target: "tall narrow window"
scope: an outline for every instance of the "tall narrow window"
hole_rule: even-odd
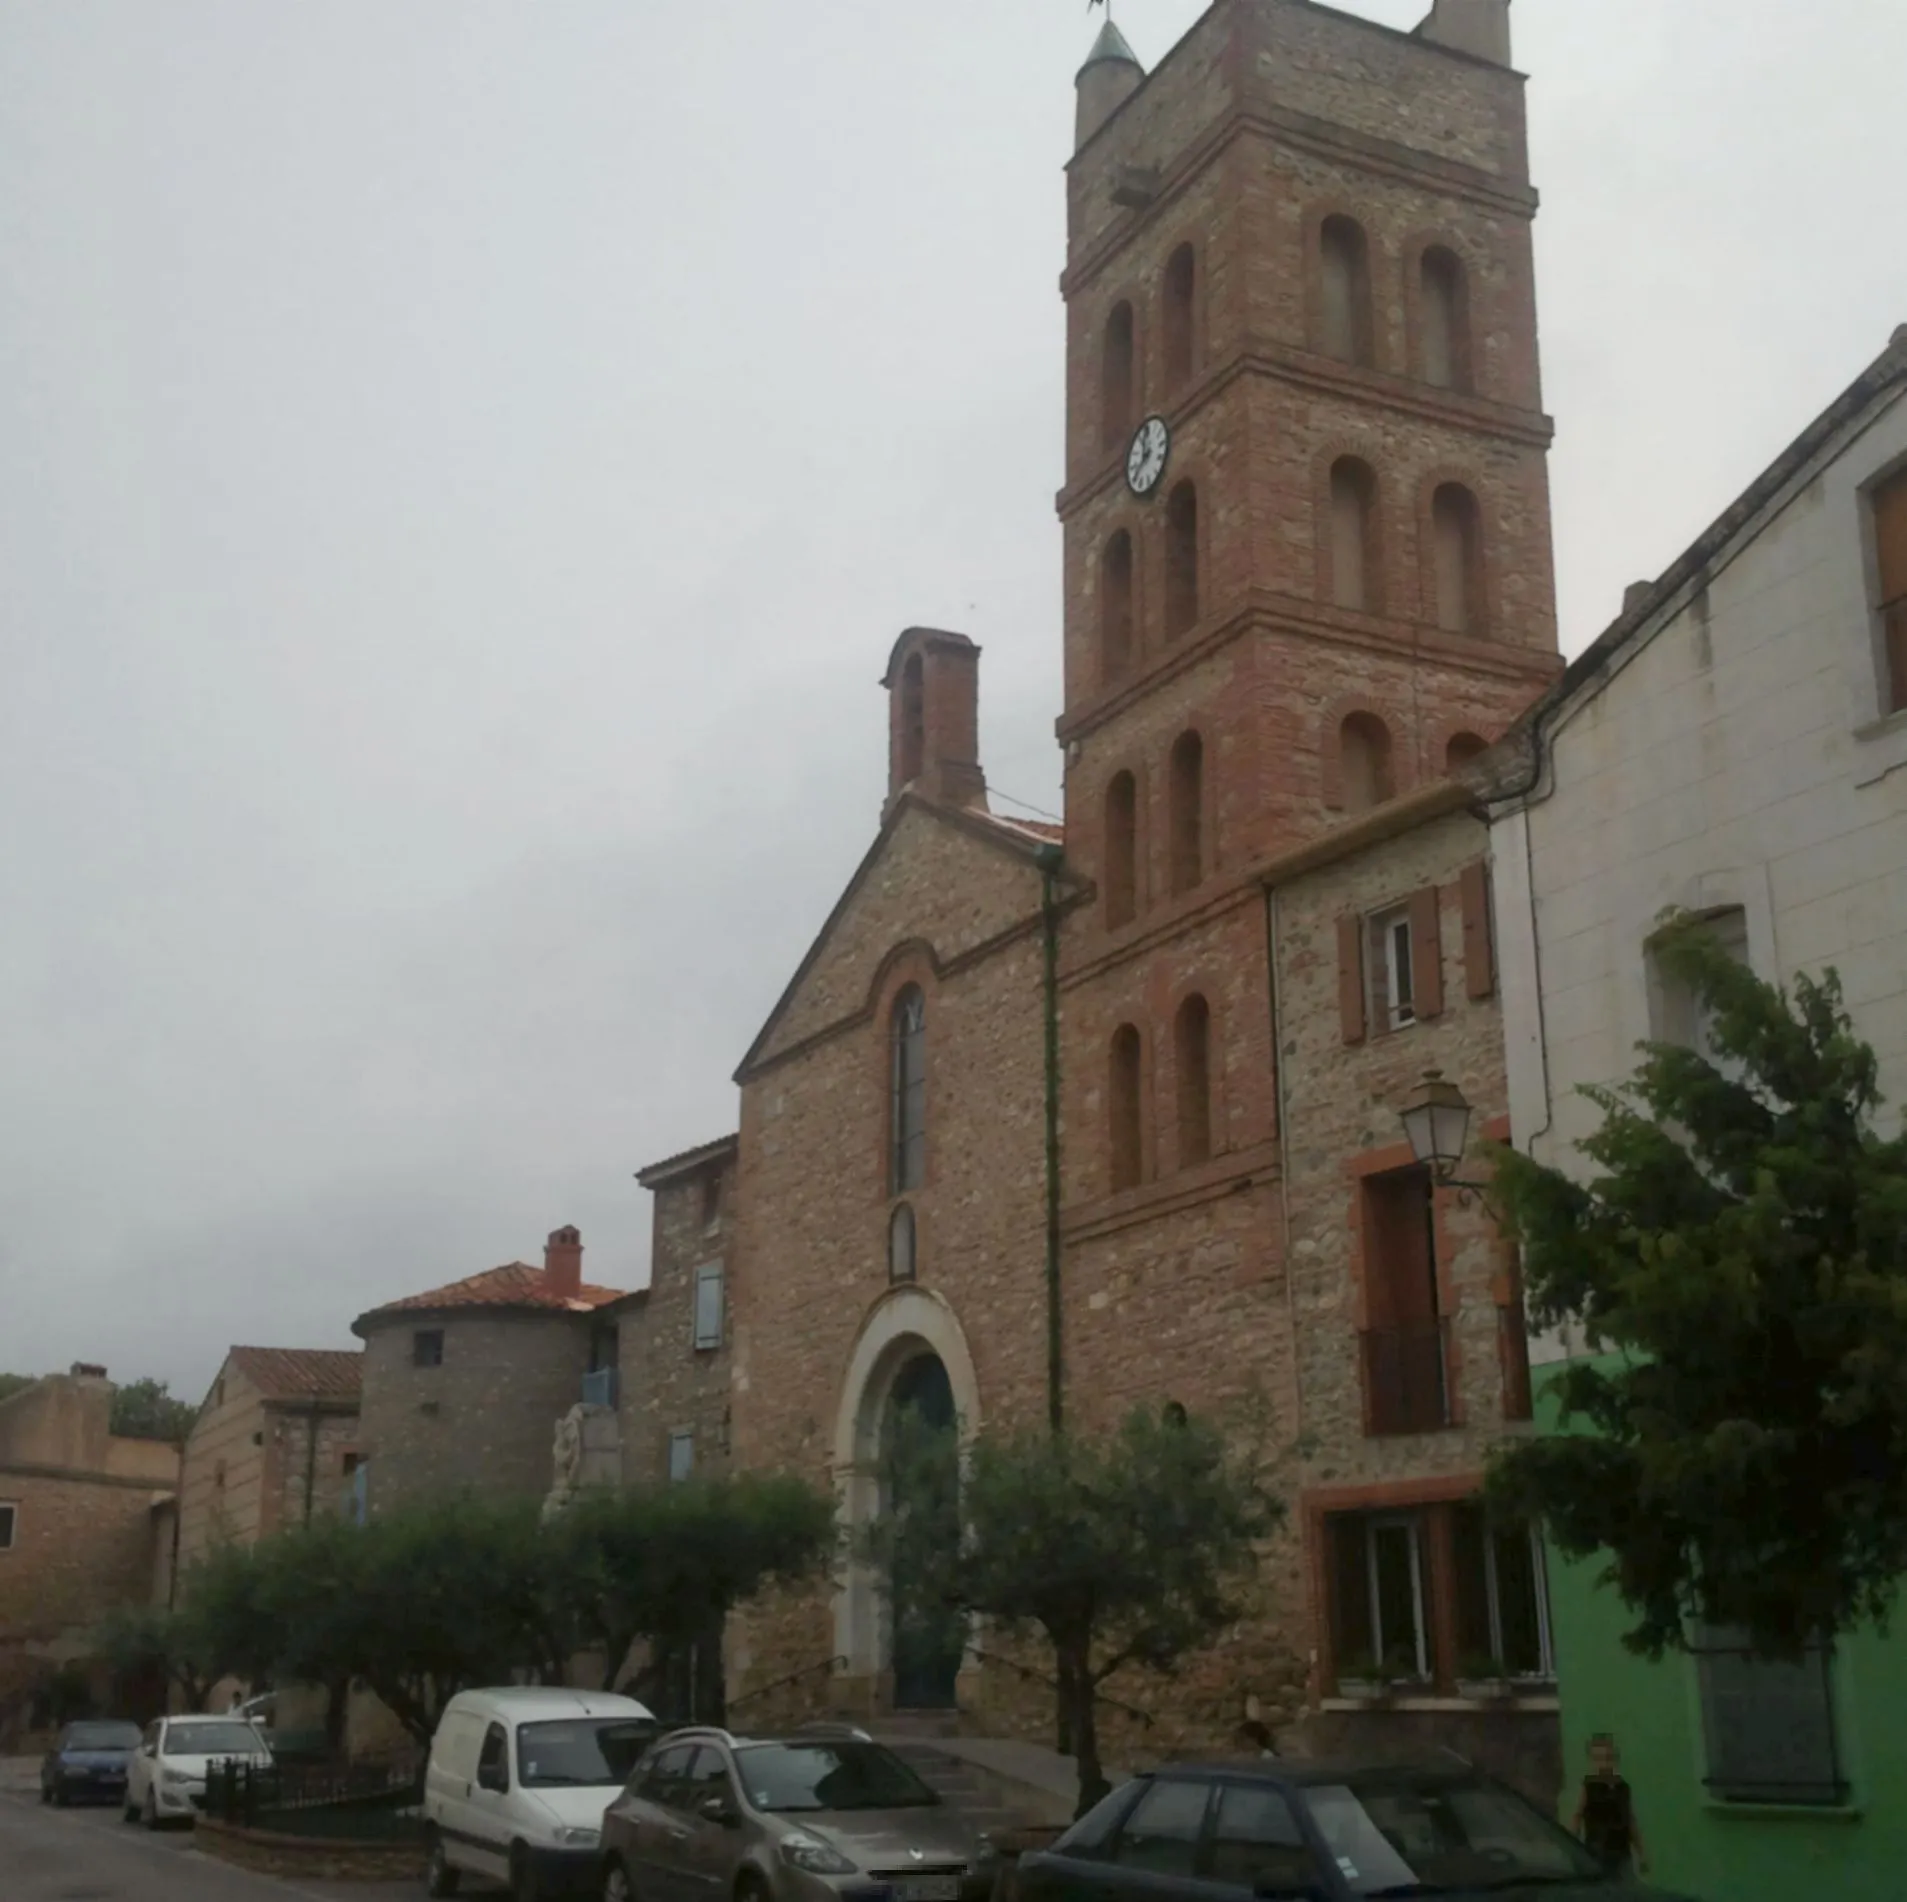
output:
[[[1194,327],[1195,255],[1191,243],[1179,245],[1167,263],[1164,281],[1164,362],[1166,390],[1172,394],[1190,382],[1194,368]]]
[[[1102,675],[1108,685],[1125,675],[1131,666],[1134,622],[1134,570],[1132,537],[1122,528],[1108,540],[1102,560]]]
[[[1181,1004],[1175,1027],[1175,1053],[1177,1076],[1179,1164],[1183,1169],[1206,1161],[1211,1153],[1210,1014],[1205,998],[1194,993]]]
[[[1109,782],[1105,798],[1105,860],[1104,869],[1106,922],[1109,929],[1117,929],[1131,922],[1136,914],[1137,885],[1136,786],[1132,773],[1122,771]]]
[[[889,1280],[898,1283],[914,1281],[916,1274],[917,1227],[913,1209],[908,1203],[901,1203],[894,1210],[890,1220],[889,1241]]]
[[[1349,217],[1333,216],[1323,222],[1320,246],[1322,347],[1325,353],[1349,364],[1368,366],[1373,362],[1371,300],[1367,241],[1362,227]]]
[[[1390,736],[1384,722],[1370,713],[1356,712],[1344,718],[1339,735],[1342,800],[1345,809],[1356,814],[1388,801],[1394,793]]]
[[[1341,458],[1330,472],[1332,599],[1337,607],[1372,613],[1381,611],[1376,524],[1376,482],[1372,470],[1358,458]]]
[[[920,652],[909,655],[904,665],[900,705],[901,733],[901,783],[910,784],[919,779],[924,769],[925,736],[924,689],[924,662]]]
[[[1107,318],[1102,353],[1102,448],[1123,447],[1134,426],[1134,391],[1136,358],[1134,316],[1130,303],[1121,301]]]
[[[693,1316],[693,1346],[698,1351],[713,1351],[722,1345],[724,1321],[724,1266],[719,1261],[696,1269]]]
[[[1116,1192],[1137,1186],[1142,1176],[1141,1098],[1141,1042],[1138,1030],[1128,1023],[1116,1031],[1110,1047],[1108,1087],[1109,1139],[1112,1190]]]
[[[891,1020],[892,1126],[891,1190],[899,1194],[921,1188],[924,1178],[926,1085],[925,1074],[925,1000],[918,987],[909,986],[896,998]]]
[[[1707,1758],[1706,1787],[1712,1800],[1736,1803],[1836,1806],[1846,1801],[1847,1785],[1839,1753],[1832,1683],[1832,1652],[1825,1642],[1810,1645],[1798,1661],[1778,1661],[1755,1657],[1744,1632],[1699,1626],[1692,1644],[1700,1689]]]
[[[1471,374],[1467,278],[1460,260],[1447,248],[1436,245],[1426,250],[1421,263],[1420,298],[1423,374],[1427,383],[1466,392],[1472,387]]]
[[[1175,742],[1170,759],[1169,799],[1170,807],[1170,860],[1171,888],[1175,894],[1192,891],[1204,876],[1203,827],[1203,742],[1197,731],[1187,731]]]
[[[1449,483],[1436,489],[1432,508],[1437,626],[1446,631],[1475,635],[1484,632],[1480,511],[1474,493],[1459,484]]]
[[[1173,638],[1189,630],[1199,619],[1198,528],[1198,506],[1196,490],[1190,481],[1181,482],[1172,492],[1168,502],[1166,526],[1165,623],[1166,637]]]
[[[1876,539],[1879,610],[1882,623],[1886,676],[1882,683],[1881,705],[1888,711],[1907,711],[1907,470],[1899,472],[1873,491],[1872,502]]]

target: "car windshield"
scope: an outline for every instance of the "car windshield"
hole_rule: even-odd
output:
[[[67,1732],[64,1748],[71,1750],[129,1751],[137,1748],[140,1738],[139,1727],[130,1723],[100,1722],[75,1723]]]
[[[876,1743],[861,1741],[746,1744],[735,1751],[737,1765],[751,1804],[758,1810],[772,1812],[876,1810],[933,1806],[940,1799],[900,1758]]]
[[[518,1778],[525,1787],[593,1786],[620,1786],[626,1781],[638,1758],[656,1733],[654,1723],[628,1718],[579,1718],[522,1724],[517,1731]]]
[[[1480,1779],[1376,1770],[1305,1790],[1302,1794],[1330,1855],[1353,1892],[1359,1895],[1465,1893],[1547,1882],[1592,1881],[1603,1876],[1600,1867],[1574,1839],[1513,1792]]]
[[[259,1733],[250,1725],[242,1722],[210,1720],[201,1722],[174,1723],[167,1727],[162,1748],[164,1756],[258,1755],[265,1752],[266,1747]]]

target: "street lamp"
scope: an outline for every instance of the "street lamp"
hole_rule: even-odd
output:
[[[1476,1190],[1482,1185],[1457,1182],[1456,1172],[1462,1163],[1472,1111],[1459,1086],[1445,1079],[1439,1069],[1426,1071],[1421,1086],[1400,1108],[1400,1116],[1416,1162],[1429,1168],[1437,1184]]]

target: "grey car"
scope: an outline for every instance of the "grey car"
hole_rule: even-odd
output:
[[[900,1757],[864,1734],[845,1728],[742,1737],[712,1727],[674,1731],[651,1748],[603,1819],[604,1902],[689,1902],[689,1898],[736,1898],[738,1902],[979,1902],[991,1892],[995,1859],[992,1844],[934,1792]]]

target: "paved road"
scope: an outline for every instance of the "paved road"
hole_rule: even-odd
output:
[[[6,1902],[346,1902],[422,1902],[422,1883],[295,1883],[241,1870],[196,1852],[190,1830],[152,1832],[121,1822],[116,1808],[94,1807],[59,1809],[41,1806],[34,1797],[0,1792],[0,1897]]]

